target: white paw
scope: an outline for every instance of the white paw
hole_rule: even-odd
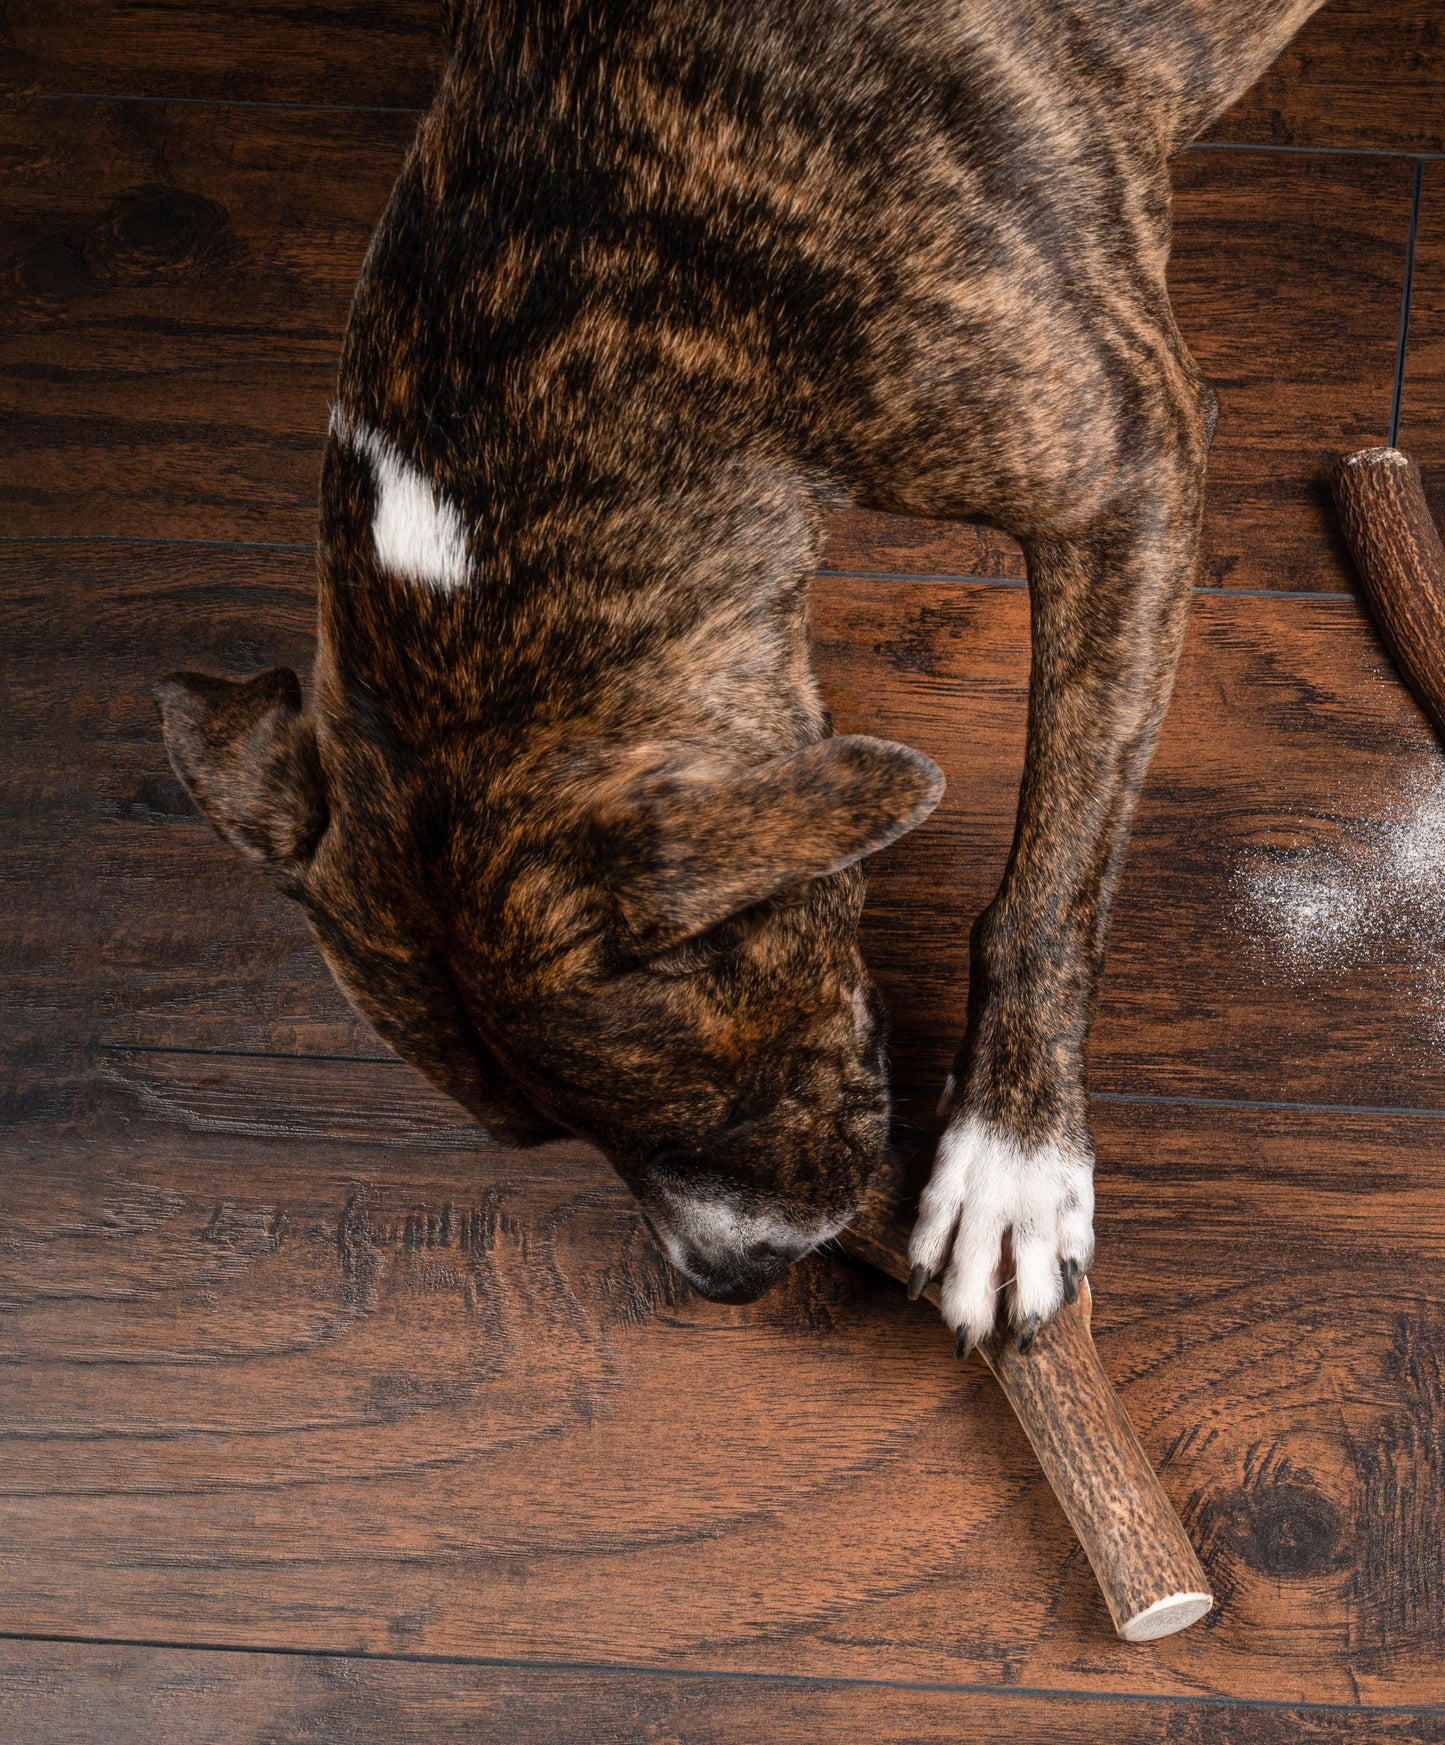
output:
[[[942,1314],[968,1348],[993,1332],[999,1291],[1009,1286],[1010,1317],[1015,1327],[1029,1332],[1051,1319],[1065,1298],[1065,1268],[1072,1261],[1074,1279],[1086,1272],[1093,1252],[1092,1158],[1087,1152],[1055,1142],[1027,1149],[993,1126],[971,1116],[956,1120],[943,1135],[910,1242],[909,1264],[932,1278],[942,1275]],[[1011,1237],[1012,1277],[1003,1277],[1004,1237]]]

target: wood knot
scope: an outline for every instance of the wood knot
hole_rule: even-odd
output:
[[[126,190],[117,195],[108,213],[89,230],[81,244],[84,262],[93,279],[110,284],[144,285],[182,276],[219,253],[231,227],[226,208],[205,197],[166,185],[146,184]]]
[[[1305,1577],[1328,1571],[1338,1565],[1343,1526],[1338,1508],[1324,1493],[1295,1482],[1282,1482],[1241,1498],[1238,1549],[1247,1562],[1263,1573],[1278,1577]]]

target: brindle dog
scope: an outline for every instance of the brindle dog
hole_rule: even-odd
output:
[[[302,902],[335,977],[384,1038],[497,1134],[523,1144],[568,1130],[594,1140],[618,1167],[666,1255],[708,1296],[747,1301],[852,1215],[885,1139],[888,1112],[879,1004],[856,947],[864,858],[924,819],[943,789],[936,766],[905,746],[831,732],[809,663],[806,604],[827,510],[842,503],[925,517],[983,516],[1023,542],[1031,580],[1033,652],[1026,759],[1013,849],[999,892],[973,928],[968,1028],[945,1096],[951,1115],[913,1239],[914,1287],[942,1272],[945,1315],[964,1348],[993,1328],[1001,1294],[1024,1341],[1071,1295],[1092,1251],[1092,1170],[1083,1057],[1126,824],[1170,691],[1191,594],[1214,401],[1177,332],[1164,282],[1171,230],[1167,160],[1255,78],[1320,0],[458,0],[450,62],[370,247],[348,327],[322,481],[319,646],[310,707],[286,669],[237,683],[180,674],[158,691],[173,764],[211,822]]]

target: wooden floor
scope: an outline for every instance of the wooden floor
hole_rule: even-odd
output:
[[[10,0],[0,8],[0,63],[15,94],[0,110],[0,655],[4,686],[0,930],[0,1739],[18,1742],[736,1742],[1445,1741],[1445,762],[1360,610],[1321,482],[1332,454],[1396,436],[1421,462],[1445,523],[1445,9],[1438,0],[1334,0],[1254,94],[1178,162],[1177,303],[1187,338],[1222,396],[1204,575],[1179,691],[1129,852],[1093,1057],[1099,1158],[1098,1342],[1210,1570],[1221,1604],[1205,1625],[1149,1649],[1117,1644],[1084,1561],[987,1375],[954,1365],[940,1327],[880,1278],[819,1255],[753,1308],[713,1307],[682,1291],[650,1249],[624,1190],[584,1146],[503,1152],[388,1055],[341,1001],[290,908],[198,822],[164,762],[149,687],[179,664],[237,673],[310,656],[316,469],[351,283],[438,61],[432,0]],[[877,864],[866,937],[894,1011],[899,1083],[934,1085],[962,1024],[967,924],[1002,869],[1020,754],[1027,650],[1019,554],[996,534],[843,515],[816,590],[817,655],[840,725],[909,739],[950,773],[940,813]]]

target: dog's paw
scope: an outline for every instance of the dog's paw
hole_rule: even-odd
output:
[[[943,1135],[911,1239],[909,1256],[914,1294],[929,1280],[940,1277],[943,1318],[957,1334],[960,1354],[994,1331],[1000,1291],[1007,1291],[1010,1319],[1025,1349],[1066,1299],[1072,1301],[1093,1254],[1092,1156],[1072,1146],[1053,1142],[1029,1149],[975,1116],[957,1118]]]

